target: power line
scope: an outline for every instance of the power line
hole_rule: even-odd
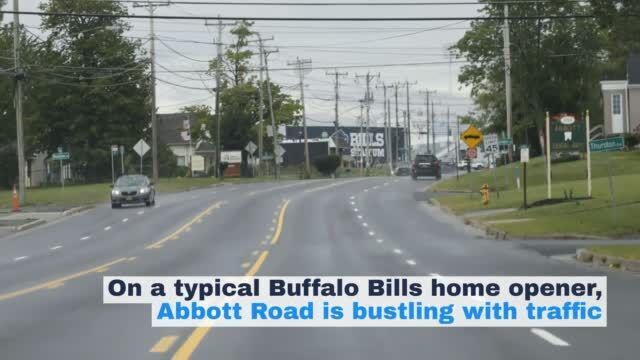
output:
[[[250,2],[228,1],[191,1],[180,0],[171,2],[172,4],[181,5],[205,5],[228,6],[295,6],[299,7],[306,6],[314,7],[325,6],[339,6],[343,7],[348,6],[379,6],[383,7],[394,6],[449,6],[474,5],[476,6],[485,5],[525,4],[535,4],[552,2],[554,0],[527,0],[515,1],[513,0],[480,2],[476,1],[458,1],[444,2],[440,1],[426,2],[337,2]],[[122,3],[135,3],[135,0],[115,0],[115,2]],[[567,3],[585,3],[585,0],[566,0]]]
[[[325,22],[329,21],[342,22],[398,22],[413,21],[417,22],[422,21],[493,21],[516,20],[538,20],[587,19],[598,17],[592,14],[566,15],[509,16],[482,16],[460,17],[257,17],[235,16],[191,16],[157,15],[117,14],[93,13],[55,12],[33,11],[24,11],[2,10],[0,14],[36,16],[73,17],[112,18],[135,19],[153,19],[206,21],[207,20],[252,21],[296,21]],[[628,14],[620,16],[627,17],[639,17],[640,14]]]

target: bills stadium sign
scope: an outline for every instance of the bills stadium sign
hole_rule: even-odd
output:
[[[311,126],[307,128],[308,139],[319,139],[332,137],[336,145],[343,148],[343,154],[355,157],[366,156],[367,149],[369,154],[375,161],[382,162],[387,161],[385,149],[388,141],[391,146],[390,148],[393,155],[396,155],[396,149],[401,155],[404,149],[404,128],[390,128],[391,135],[388,140],[384,127],[371,127],[366,131],[360,131],[360,127],[340,127],[337,135],[334,126]],[[290,140],[300,140],[304,139],[303,128],[298,126],[288,126],[286,129],[286,138]]]

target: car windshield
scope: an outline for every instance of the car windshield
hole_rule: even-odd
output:
[[[122,176],[116,181],[115,186],[121,187],[132,186],[142,186],[147,184],[146,178],[143,176]]]

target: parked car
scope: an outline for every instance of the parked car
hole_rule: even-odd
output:
[[[154,183],[147,177],[143,175],[123,175],[118,178],[112,187],[111,194],[111,204],[112,208],[119,208],[124,204],[143,203],[147,206],[155,205],[155,199],[156,193]]]
[[[411,173],[414,180],[422,176],[432,176],[437,179],[441,179],[441,164],[435,155],[416,155],[412,164]]]

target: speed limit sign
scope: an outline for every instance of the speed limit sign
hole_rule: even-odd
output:
[[[496,134],[486,134],[483,139],[485,152],[490,153],[495,153],[499,152],[499,146],[498,135]]]

